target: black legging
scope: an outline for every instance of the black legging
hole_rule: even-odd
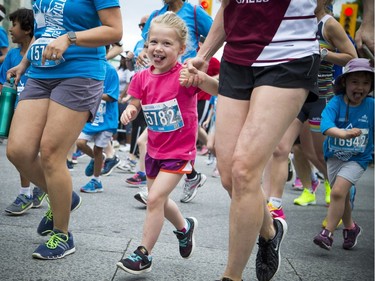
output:
[[[146,127],[147,127],[142,110],[141,109],[137,117],[132,122],[131,140],[130,147],[130,153],[134,154],[134,155],[138,156],[139,154],[137,143],[137,140],[138,138]]]

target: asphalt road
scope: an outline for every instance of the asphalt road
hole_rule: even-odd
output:
[[[145,208],[132,197],[139,190],[127,186],[124,180],[130,176],[117,168],[110,176],[103,178],[104,192],[99,194],[80,194],[83,199],[82,206],[71,215],[70,229],[74,236],[76,252],[61,260],[47,261],[33,259],[31,255],[38,245],[46,241],[45,237],[38,236],[36,232],[37,225],[47,209],[47,202],[39,209],[32,209],[22,216],[9,216],[2,211],[0,218],[0,280],[34,281],[59,280],[95,281],[124,280],[137,281],[146,280],[213,281],[220,277],[225,267],[227,254],[229,198],[220,183],[219,179],[211,177],[212,167],[206,165],[204,156],[198,156],[196,163],[197,170],[206,174],[208,179],[205,185],[199,190],[196,198],[187,205],[179,202],[182,189],[180,184],[170,196],[177,201],[184,216],[194,216],[199,220],[199,224],[196,234],[197,249],[191,259],[185,260],[179,256],[177,239],[174,237],[172,224],[166,222],[153,252],[153,268],[151,272],[136,277],[116,268],[116,262],[136,249],[140,242],[145,212]],[[312,281],[319,280],[374,280],[374,171],[371,167],[359,181],[353,217],[364,230],[356,247],[350,251],[342,249],[342,228],[336,231],[332,251],[326,251],[313,244],[312,239],[319,231],[327,210],[324,203],[324,189],[322,184],[317,194],[317,205],[307,207],[293,206],[293,201],[300,193],[291,189],[291,182],[286,184],[284,196],[284,207],[287,217],[288,233],[282,246],[282,263],[279,271],[273,280],[297,281],[306,280]],[[20,183],[18,173],[6,158],[5,153],[6,141],[0,147],[0,176],[2,183],[0,202],[0,209],[4,210],[16,197]],[[84,169],[88,162],[88,157],[80,159],[72,174],[74,190],[79,192],[80,187],[90,180],[84,174]],[[258,247],[255,246],[243,276],[245,281],[255,280],[255,255]],[[118,152],[122,160],[126,158],[126,152]]]

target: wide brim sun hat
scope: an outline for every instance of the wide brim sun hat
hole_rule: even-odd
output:
[[[345,88],[342,82],[342,81],[349,73],[365,71],[364,72],[374,73],[374,69],[371,65],[369,60],[364,58],[356,58],[349,61],[344,68],[343,73],[336,78],[335,81],[334,85],[335,93],[338,94],[344,94],[344,88]],[[373,90],[373,86],[372,84],[371,91]],[[374,78],[373,81],[374,83]]]

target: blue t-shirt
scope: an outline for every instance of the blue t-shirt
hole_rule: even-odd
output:
[[[322,134],[324,133],[329,129],[335,127],[342,129],[358,128],[362,130],[362,134],[355,138],[345,140],[328,136],[324,143],[324,155],[325,159],[335,157],[343,161],[356,161],[365,169],[367,168],[368,164],[372,159],[372,154],[374,142],[374,97],[366,97],[359,106],[349,106],[349,114],[347,114],[347,105],[344,100],[344,95],[335,95],[330,101],[322,112],[322,118],[320,126]]]
[[[189,31],[189,35],[190,41],[187,46],[186,52],[182,57],[182,62],[189,58],[195,57],[197,53],[199,38],[200,35],[206,37],[211,27],[213,21],[211,17],[207,14],[201,6],[196,6],[196,8],[189,3],[185,2],[184,3],[180,10],[176,14],[185,21]],[[168,11],[169,5],[165,4],[162,9],[152,12],[144,27],[142,31],[142,37],[147,40],[148,33],[151,21],[155,17],[163,14]],[[195,10],[196,15],[194,15],[194,8]]]
[[[94,134],[105,131],[109,131],[113,133],[116,133],[118,126],[119,113],[118,109],[119,87],[119,80],[116,69],[108,62],[106,62],[105,65],[106,76],[105,76],[103,93],[114,99],[110,102],[102,100],[100,105],[98,109],[94,120],[92,123],[88,123],[87,122],[82,131],[86,134]]]
[[[21,48],[17,47],[10,50],[8,52],[0,68],[0,84],[3,84],[2,85],[7,81],[6,78],[7,71],[11,68],[18,65],[21,61],[23,57],[22,56],[20,52],[21,52]],[[24,73],[21,77],[19,83],[18,81],[17,89],[17,93],[19,97],[20,93],[23,91],[25,85],[28,78]],[[17,96],[17,100],[18,102],[18,98]]]
[[[0,26],[0,48],[7,48],[9,47],[9,43],[7,33],[4,28]],[[0,55],[4,55],[1,52],[0,50]],[[1,62],[0,65],[1,67]]]
[[[60,36],[65,34],[70,31],[82,31],[100,26],[101,22],[98,13],[99,10],[114,7],[119,7],[119,0],[78,0],[73,1],[57,0],[36,0],[33,5],[34,17],[34,33],[35,39],[41,39],[39,44],[35,43],[30,49],[28,53],[28,59],[37,61],[43,51],[43,42]],[[37,67],[32,64],[29,69],[28,76],[34,78],[42,79],[67,78],[75,77],[86,78],[90,78],[98,80],[104,80],[105,76],[104,66],[106,62],[105,57],[105,46],[93,48],[70,45],[63,55],[64,61],[53,67]]]

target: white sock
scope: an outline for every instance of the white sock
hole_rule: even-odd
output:
[[[20,194],[23,194],[27,196],[28,197],[32,197],[32,189],[29,185],[29,187],[20,187]]]
[[[311,178],[312,182],[314,182],[318,180],[317,174],[315,172],[311,172]]]
[[[94,176],[93,178],[99,182],[101,182],[100,177],[101,176],[97,177]]]
[[[281,198],[271,197],[270,196],[269,201],[274,207],[279,208],[282,206],[282,200]]]

